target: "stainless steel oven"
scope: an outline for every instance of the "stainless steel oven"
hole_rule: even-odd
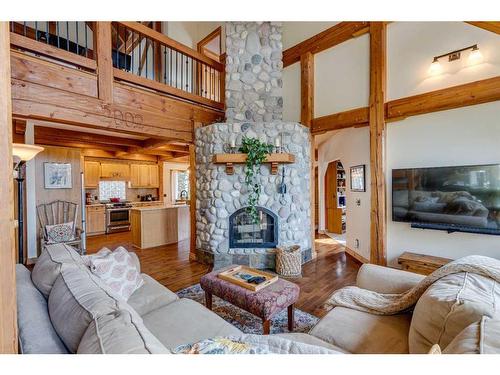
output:
[[[127,204],[110,204],[106,206],[106,233],[118,232],[123,231],[130,231],[130,213],[131,205]]]

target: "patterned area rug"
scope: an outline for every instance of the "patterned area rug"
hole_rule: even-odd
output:
[[[213,311],[224,319],[238,328],[243,332],[247,334],[262,334],[262,323],[261,319],[248,312],[237,307],[213,295]],[[295,309],[295,327],[294,332],[302,332],[306,333],[318,322],[318,318],[299,309]],[[205,295],[199,284],[197,284],[177,292],[177,295],[181,298],[188,298],[205,305]],[[272,319],[270,329],[271,333],[283,333],[288,332],[287,321],[287,310],[285,309]]]

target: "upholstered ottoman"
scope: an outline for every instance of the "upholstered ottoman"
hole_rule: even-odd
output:
[[[294,329],[294,304],[297,300],[299,296],[300,290],[299,286],[284,279],[280,279],[274,283],[256,292],[249,290],[219,278],[217,274],[233,267],[234,265],[206,274],[200,279],[200,285],[205,292],[206,304],[207,308],[212,309],[212,294],[224,300],[261,318],[263,322],[263,334],[270,334],[270,321],[272,317],[286,308],[288,308],[288,328],[290,332]]]

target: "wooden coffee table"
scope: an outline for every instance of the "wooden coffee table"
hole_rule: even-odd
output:
[[[232,304],[261,318],[263,323],[263,334],[270,334],[270,322],[273,316],[287,308],[288,310],[288,329],[291,333],[294,328],[294,304],[298,300],[300,289],[298,285],[283,279],[280,279],[272,284],[258,291],[252,291],[221,279],[217,276],[219,273],[234,267],[234,265],[206,274],[200,279],[200,284],[205,293],[206,307],[212,310],[212,294]]]

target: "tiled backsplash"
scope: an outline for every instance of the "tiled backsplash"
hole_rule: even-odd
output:
[[[119,198],[122,200],[126,199],[126,181],[99,181],[99,192],[98,196],[100,201],[108,200],[111,198]]]
[[[126,184],[125,192],[127,201],[140,201],[140,197],[139,199],[138,196],[150,194],[154,197],[158,199],[158,189],[152,188],[128,188],[128,184]],[[91,194],[93,200],[96,196],[98,202],[101,198],[99,196],[99,189],[86,189],[86,192]]]

